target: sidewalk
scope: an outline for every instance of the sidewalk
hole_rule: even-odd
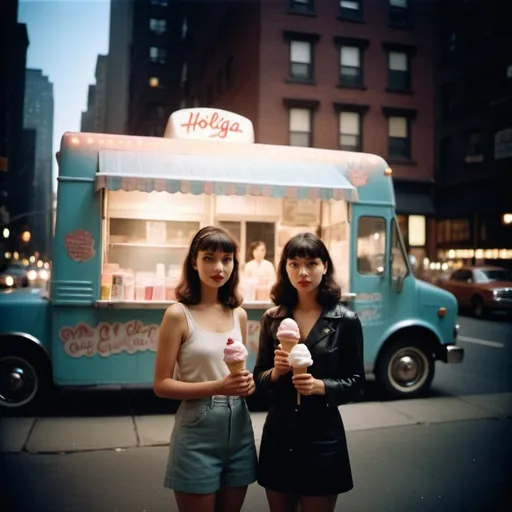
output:
[[[131,416],[20,418],[0,418],[0,451],[8,453],[53,453],[57,454],[101,450],[120,450],[143,447],[168,445],[175,415],[135,415]],[[372,402],[346,405],[340,408],[347,431],[357,431],[423,424],[443,423],[468,420],[512,418],[512,393],[477,395],[409,400],[386,402]],[[262,428],[266,416],[266,412],[253,412],[251,415],[257,442],[261,439]]]

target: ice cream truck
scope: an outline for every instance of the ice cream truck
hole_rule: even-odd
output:
[[[431,385],[437,360],[447,363],[461,363],[465,351],[457,345],[457,303],[453,295],[413,276],[396,218],[392,171],[383,158],[372,154],[255,143],[252,121],[235,113],[214,109],[181,109],[170,116],[163,138],[65,132],[57,158],[59,166],[56,220],[51,280],[46,293],[10,290],[0,295],[0,407],[25,408],[36,404],[52,387],[129,386],[151,386],[159,327],[164,311],[175,299],[175,289],[192,235],[204,225],[222,225],[239,241],[242,267],[252,259],[249,248],[253,241],[264,241],[267,259],[276,266],[285,241],[298,232],[311,231],[320,235],[331,253],[346,304],[358,313],[364,328],[364,356],[367,373],[374,375],[380,388],[391,397],[413,397],[424,393]],[[254,365],[258,348],[259,320],[270,306],[270,279],[247,277],[242,272],[241,285],[248,317],[249,368]]]

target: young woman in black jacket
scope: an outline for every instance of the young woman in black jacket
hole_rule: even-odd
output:
[[[263,430],[258,467],[258,481],[266,490],[271,512],[295,512],[300,507],[301,512],[334,512],[338,494],[352,490],[353,482],[345,432],[338,406],[360,400],[366,384],[363,362],[363,336],[359,317],[340,303],[341,291],[334,279],[334,267],[327,249],[320,238],[310,233],[304,233],[291,238],[284,247],[271,297],[277,306],[267,311],[262,319],[258,355],[254,375],[257,389],[271,398],[272,402]],[[294,376],[287,358],[288,354],[282,350],[276,335],[280,322],[286,318],[292,318],[297,322],[301,335],[300,343],[304,343],[311,352],[313,363],[306,374]],[[297,391],[301,394],[300,406],[297,403]]]

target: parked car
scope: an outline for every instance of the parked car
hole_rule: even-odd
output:
[[[29,287],[29,280],[26,269],[21,263],[9,262],[5,262],[0,265],[0,288],[4,288]]]
[[[465,266],[452,273],[447,279],[443,279],[439,281],[438,285],[454,294],[461,308],[470,308],[474,316],[478,318],[483,317],[486,312],[492,310],[499,310],[512,312],[512,272],[507,269],[495,266]]]

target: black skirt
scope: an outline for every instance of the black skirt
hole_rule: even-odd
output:
[[[270,410],[264,425],[258,464],[258,483],[265,488],[282,493],[295,495],[318,496],[345,493],[353,488],[353,481],[344,426],[338,408],[324,403],[308,406],[308,397],[303,397],[304,405],[275,404]]]

